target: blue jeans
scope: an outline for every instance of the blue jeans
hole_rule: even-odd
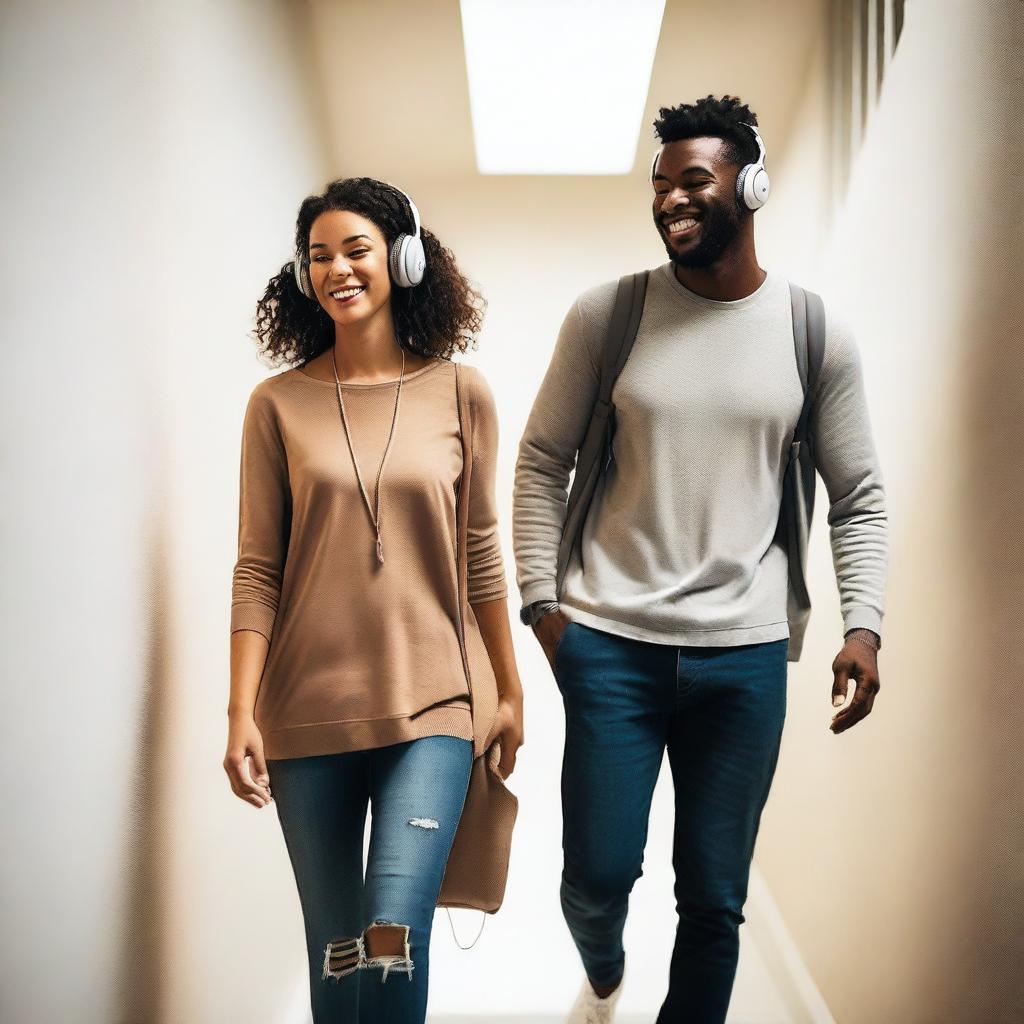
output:
[[[738,961],[739,937],[756,834],[777,761],[785,716],[788,640],[729,647],[684,647],[627,639],[571,621],[560,638],[554,657],[555,675],[567,714],[562,779],[564,865],[561,888],[561,907],[589,979],[597,986],[614,984],[622,975],[625,956],[622,941],[629,894],[641,871],[652,795],[667,746],[675,790],[674,869],[678,922],[667,993],[657,1024],[720,1024],[725,1020]]]
[[[426,1018],[431,921],[471,773],[472,742],[440,735],[381,748],[303,758],[268,760],[269,781],[297,884],[305,925],[314,1024],[421,1024]],[[386,934],[390,943],[398,933],[398,928],[377,929],[378,941],[365,938],[381,923],[407,927],[407,948],[401,956],[372,958],[372,942],[379,941]],[[364,881],[363,836],[368,802],[372,805],[370,844]],[[325,977],[325,954],[333,946],[330,975]]]

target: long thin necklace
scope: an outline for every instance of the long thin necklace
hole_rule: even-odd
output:
[[[383,565],[384,559],[380,527],[381,519],[380,510],[381,478],[395,432],[398,418],[400,396],[405,366],[405,352],[401,345],[402,362],[391,426],[387,443],[378,471],[375,488],[375,500],[376,512],[371,506],[362,480],[347,421],[342,395],[341,385],[337,372],[336,363],[332,351],[332,367],[334,371],[338,401],[344,430],[360,490],[376,535],[376,552],[378,561]]]

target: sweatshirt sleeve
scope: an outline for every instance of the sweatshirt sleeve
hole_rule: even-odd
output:
[[[537,393],[519,445],[513,492],[513,546],[523,610],[538,600],[557,601],[556,584],[557,558],[563,531],[571,475],[597,399],[600,383],[600,344],[614,301],[616,282],[584,293],[574,302],[563,320],[545,376]]]
[[[252,391],[244,417],[240,466],[238,553],[232,580],[231,632],[245,629],[257,631],[271,641],[279,601],[290,530],[291,498],[285,450],[274,405],[263,382]]]
[[[469,603],[480,603],[507,598],[507,587],[497,522],[495,486],[499,432],[498,418],[492,391],[484,378],[475,368],[465,367],[471,388],[473,464],[468,499],[467,556],[467,590]]]
[[[888,558],[887,512],[882,478],[872,436],[859,351],[851,329],[842,321],[829,320],[826,352],[817,393],[809,418],[814,461],[829,494],[828,520],[833,564],[838,586],[845,633],[856,627],[871,629],[880,636]]]

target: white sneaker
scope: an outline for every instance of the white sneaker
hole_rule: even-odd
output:
[[[624,977],[613,992],[604,998],[599,998],[585,975],[580,992],[567,1017],[566,1024],[612,1024],[615,1005],[622,992]]]

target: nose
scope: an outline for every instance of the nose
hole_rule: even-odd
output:
[[[664,205],[665,208],[674,208],[679,205],[686,204],[690,202],[687,192],[678,186],[671,189],[665,198]]]
[[[337,278],[343,279],[350,275],[351,271],[350,266],[344,256],[339,254],[333,260],[330,266],[330,277]]]

